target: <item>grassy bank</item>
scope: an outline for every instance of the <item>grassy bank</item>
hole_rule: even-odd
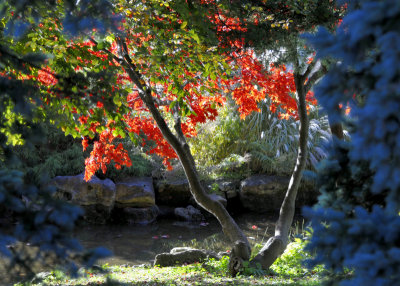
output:
[[[234,278],[230,277],[227,272],[228,257],[224,257],[218,261],[212,259],[205,262],[176,267],[164,267],[164,268],[148,266],[114,266],[104,265],[95,269],[86,270],[80,269],[80,277],[76,278],[70,277],[61,271],[55,271],[43,273],[32,282],[23,284],[24,283],[17,284],[18,286],[27,285],[305,285],[309,286],[322,284],[332,275],[321,266],[318,266],[311,269],[306,268],[303,263],[310,255],[303,250],[305,241],[301,239],[295,239],[288,247],[284,254],[272,265],[270,273],[253,268],[245,269],[244,273]]]

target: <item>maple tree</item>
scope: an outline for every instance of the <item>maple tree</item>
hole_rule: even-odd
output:
[[[296,101],[290,94],[295,92],[293,74],[285,71],[285,67],[271,67],[270,71],[266,70],[251,50],[234,52],[229,55],[207,51],[212,57],[204,55],[205,46],[198,43],[198,37],[192,30],[184,29],[188,23],[176,18],[178,30],[170,30],[171,35],[165,35],[165,39],[160,39],[159,30],[153,32],[159,36],[153,36],[147,31],[148,35],[144,37],[143,32],[133,33],[137,22],[149,23],[151,20],[158,25],[166,20],[156,14],[153,19],[147,14],[136,10],[136,14],[143,18],[137,18],[128,10],[125,29],[129,31],[124,44],[135,57],[136,67],[140,69],[155,97],[157,106],[162,106],[163,110],[168,112],[176,103],[181,116],[187,115],[181,126],[184,136],[195,136],[195,124],[214,119],[217,114],[216,106],[224,103],[223,92],[231,91],[243,117],[258,109],[257,102],[263,99],[266,93],[273,99],[271,107],[272,112],[279,105],[288,111],[281,116],[296,116]],[[69,96],[60,98],[61,88],[56,86],[58,82],[53,73],[57,73],[57,60],[52,63],[56,67],[53,72],[47,67],[37,70],[37,81],[42,84],[46,103],[57,109],[62,108],[69,121],[63,119],[60,125],[68,134],[84,136],[83,145],[97,133],[101,135],[86,163],[86,179],[90,178],[98,168],[105,171],[112,158],[117,166],[131,164],[122,148],[110,148],[112,141],[116,138],[143,132],[146,138],[157,142],[156,147],[149,152],[165,157],[164,163],[170,167],[169,159],[177,158],[176,154],[169,146],[158,129],[139,95],[138,86],[142,87],[147,84],[142,82],[133,83],[134,80],[119,63],[117,39],[111,35],[106,40],[99,43],[93,38],[79,43],[63,41],[69,51],[63,54],[62,59],[68,58],[69,69],[79,75],[87,70],[97,72],[102,69],[108,72],[120,69],[115,77],[108,79],[109,90],[104,86],[83,86],[81,99]],[[55,48],[60,47],[62,36],[57,23],[39,23],[40,30],[47,24],[50,36],[57,40]],[[168,42],[173,37],[176,41],[185,40],[174,47],[154,49],[162,43]],[[231,70],[230,63],[236,64],[240,73],[228,79],[227,75]],[[237,23],[229,27],[229,21],[220,29],[226,32],[234,29],[243,30]],[[200,57],[197,63],[191,58],[197,58],[187,51],[197,48],[197,53]],[[109,102],[111,98],[116,110],[111,110],[104,106],[104,102]],[[98,121],[101,111],[107,120],[102,123]],[[182,58],[191,56],[190,63],[184,62]],[[40,45],[40,40],[35,39],[35,46]],[[97,100],[91,99],[97,91]],[[134,23],[126,23],[134,17]],[[52,50],[53,54],[59,52],[56,48]],[[227,63],[221,67],[217,62]],[[170,57],[167,53],[173,53],[175,57]],[[237,48],[242,48],[240,44],[236,43]],[[170,10],[169,6],[165,6],[165,10]],[[310,96],[310,103],[315,103]],[[134,116],[140,112],[142,116]],[[140,26],[139,31],[145,29]]]
[[[118,168],[124,165],[128,166],[132,163],[122,145],[115,143],[117,139],[129,136],[132,141],[142,145],[149,141],[157,142],[149,151],[164,158],[165,165],[170,168],[170,159],[179,159],[185,171],[192,193],[199,204],[217,217],[224,231],[235,245],[235,253],[244,260],[249,260],[250,250],[247,239],[223,206],[208,196],[198,177],[195,163],[185,138],[196,136],[196,124],[217,118],[217,106],[224,105],[226,93],[231,93],[243,118],[258,108],[257,103],[268,94],[272,99],[271,112],[279,105],[287,112],[280,117],[305,118],[305,127],[301,127],[301,132],[307,132],[307,104],[316,104],[315,100],[309,92],[313,83],[321,76],[313,70],[317,62],[310,63],[302,73],[297,57],[294,72],[287,71],[285,65],[272,65],[267,68],[261,63],[242,35],[248,33],[250,27],[258,26],[263,17],[253,14],[245,19],[228,14],[225,5],[211,1],[172,1],[153,0],[128,2],[115,0],[114,13],[124,15],[117,32],[102,35],[96,29],[87,32],[88,36],[71,41],[63,32],[63,25],[56,16],[43,20],[14,45],[23,53],[34,51],[55,55],[48,59],[45,67],[30,66],[23,74],[6,68],[3,75],[14,74],[20,80],[32,80],[41,90],[41,101],[35,101],[37,114],[44,118],[49,114],[59,113],[50,120],[64,130],[66,134],[83,137],[82,144],[86,150],[89,140],[94,141],[90,156],[86,161],[85,180],[89,179],[100,168],[104,173],[111,162]],[[286,21],[279,32],[291,29],[290,15],[284,14]],[[296,181],[293,188],[297,190],[302,171],[300,166]],[[300,136],[301,146],[305,145],[308,137]],[[274,23],[276,19],[267,15],[265,19]],[[292,93],[298,93],[298,104]],[[305,150],[300,157],[305,160]],[[285,226],[287,232],[291,222]]]

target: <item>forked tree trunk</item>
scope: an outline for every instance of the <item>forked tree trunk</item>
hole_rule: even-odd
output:
[[[251,250],[247,238],[230,215],[222,203],[210,196],[206,191],[200,181],[196,166],[189,147],[181,130],[180,117],[176,115],[174,128],[177,134],[173,134],[154,104],[150,92],[147,92],[144,98],[144,102],[150,111],[164,137],[173,148],[178,156],[189,183],[191,193],[198,204],[215,216],[221,225],[224,233],[229,238],[231,242],[235,244],[234,248],[234,252],[240,256],[244,260],[249,260]]]
[[[126,48],[124,48],[124,43],[119,40],[122,57],[117,59],[124,67],[132,80],[137,86],[139,90],[139,95],[149,110],[157,124],[164,137],[173,148],[178,156],[190,185],[190,190],[197,203],[216,217],[220,223],[224,232],[234,245],[232,251],[229,266],[229,270],[233,276],[243,268],[243,261],[248,261],[250,258],[250,246],[248,241],[242,230],[238,226],[221,203],[217,201],[207,194],[199,179],[194,160],[182,131],[178,112],[175,111],[174,115],[175,125],[174,124],[175,134],[171,130],[157,108],[153,97],[151,88],[143,84],[144,82],[129,56]],[[295,79],[298,101],[298,110],[300,121],[300,130],[299,145],[296,165],[292,174],[285,198],[281,206],[279,218],[276,225],[274,237],[270,238],[266,244],[251,262],[253,264],[260,263],[263,269],[268,269],[273,263],[284,251],[288,243],[289,230],[293,220],[295,209],[295,201],[298,188],[306,162],[307,154],[308,126],[308,121],[305,98],[306,94],[310,89],[313,83],[319,78],[319,74],[316,73],[305,83],[314,66],[309,66],[304,74],[300,74],[298,65],[296,65],[295,72]]]
[[[298,112],[300,121],[299,132],[299,144],[296,164],[293,171],[284,200],[281,206],[278,220],[276,224],[274,236],[270,238],[267,242],[251,262],[253,266],[259,264],[263,269],[268,270],[278,257],[283,253],[287,246],[289,237],[289,231],[293,220],[295,209],[295,202],[299,185],[302,177],[302,173],[306,165],[307,153],[307,146],[309,122],[307,114],[305,98],[307,91],[305,84],[305,76],[300,74],[299,75],[298,66],[295,67],[295,80],[297,95]]]

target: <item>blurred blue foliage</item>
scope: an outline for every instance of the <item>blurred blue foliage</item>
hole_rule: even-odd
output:
[[[13,12],[13,20],[8,23],[5,31],[5,35],[12,36],[18,38],[28,32],[33,22],[38,23],[43,16],[43,11],[47,9],[46,13],[48,17],[52,17],[51,11],[57,12],[61,9],[64,14],[63,24],[64,32],[74,37],[78,36],[96,29],[98,33],[103,34],[108,30],[118,32],[117,28],[122,18],[118,15],[113,15],[111,11],[113,11],[112,3],[107,0],[82,0],[78,1],[72,0],[66,0],[62,2],[51,0],[8,0],[7,3],[0,4],[0,18],[6,17],[7,13]]]
[[[400,0],[377,1],[367,0],[348,1],[348,12],[340,26],[333,34],[322,28],[314,35],[305,36],[318,52],[316,57],[333,59],[335,63],[327,75],[316,88],[316,97],[335,122],[343,122],[347,120],[340,111],[335,108],[338,104],[350,105],[351,109],[352,142],[337,142],[331,146],[331,154],[327,161],[321,164],[319,171],[319,181],[321,193],[318,206],[314,209],[304,209],[304,215],[312,220],[314,235],[308,248],[318,251],[314,263],[323,263],[328,267],[340,272],[344,267],[355,270],[350,279],[342,281],[340,285],[398,285],[400,280],[400,88]]]
[[[37,185],[28,182],[26,174],[12,168],[18,165],[19,159],[4,134],[0,132],[0,158],[2,165],[8,167],[0,169],[0,220],[5,213],[12,218],[16,225],[0,229],[0,259],[7,261],[9,277],[20,274],[15,270],[24,272],[24,279],[30,279],[39,268],[32,268],[33,264],[49,265],[53,268],[57,265],[62,265],[72,274],[76,273],[79,265],[90,267],[98,259],[110,255],[109,251],[103,248],[85,250],[76,239],[72,238],[72,231],[78,219],[83,213],[79,207],[55,199],[52,195],[55,190],[46,186],[48,177],[44,172],[42,176],[43,180]],[[39,21],[44,17],[51,17],[52,10],[64,8],[65,22],[64,32],[74,35],[95,28],[102,32],[116,27],[118,18],[110,14],[110,2],[103,0],[92,1],[86,0],[77,1],[67,0],[62,2],[64,6],[60,8],[60,1],[47,0],[11,0],[0,2],[0,16],[9,15],[13,11],[13,16],[5,29],[0,30],[0,66],[6,66],[19,71],[23,71],[29,68],[29,64],[43,65],[46,57],[40,54],[31,54],[21,55],[14,52],[2,41],[7,33],[14,36],[18,37],[27,31],[32,21]],[[0,128],[7,128],[21,135],[28,147],[46,140],[39,124],[35,122],[33,108],[30,99],[40,103],[39,90],[27,81],[22,81],[11,75],[0,75]],[[5,112],[10,107],[24,118],[23,125],[17,121],[11,122],[4,116]],[[1,283],[7,283],[7,277],[1,277]]]

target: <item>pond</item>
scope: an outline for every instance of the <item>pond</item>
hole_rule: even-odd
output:
[[[211,218],[204,222],[185,222],[163,219],[151,225],[143,226],[110,225],[104,226],[88,226],[77,228],[76,235],[85,247],[90,248],[100,246],[104,246],[113,252],[113,256],[104,260],[100,261],[101,263],[116,264],[145,264],[152,263],[156,254],[163,252],[169,252],[172,248],[180,246],[187,246],[212,250],[217,252],[229,250],[231,246],[227,238],[223,235],[221,227],[216,219]],[[266,242],[267,239],[273,234],[275,219],[271,215],[249,214],[243,214],[234,218],[248,238],[251,244]],[[300,225],[301,221],[296,223]]]
[[[99,261],[99,264],[120,265],[128,265],[151,264],[158,253],[165,252],[169,252],[172,248],[180,246],[188,246],[196,248],[212,250],[217,252],[229,250],[231,247],[223,233],[218,221],[213,218],[209,218],[206,222],[194,222],[190,223],[167,219],[162,219],[151,225],[99,225],[81,226],[75,229],[75,235],[81,242],[84,247],[91,248],[102,246],[107,248],[113,252],[113,256],[107,258]],[[234,218],[248,238],[251,245],[266,242],[273,233],[274,229],[274,224],[277,218],[271,215],[249,214],[241,214]],[[294,225],[303,227],[303,223],[302,218],[298,217]],[[5,274],[4,269],[0,269],[0,276],[4,277]]]

